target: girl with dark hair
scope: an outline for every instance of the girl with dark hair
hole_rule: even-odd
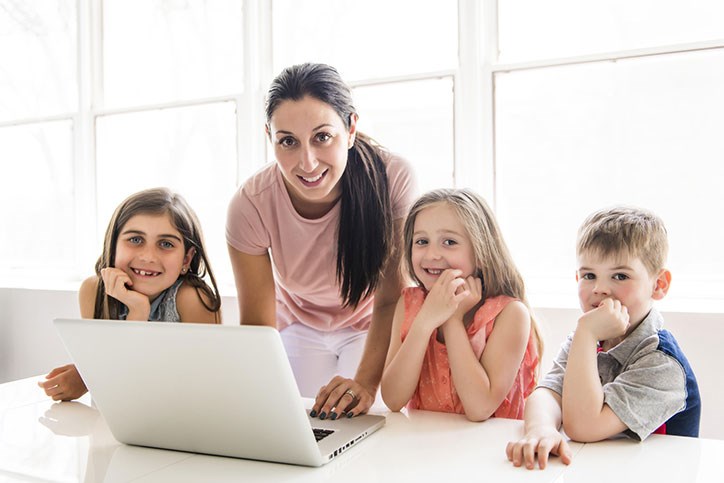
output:
[[[323,418],[350,417],[367,411],[374,401],[386,355],[395,303],[401,292],[398,245],[404,217],[417,192],[409,164],[385,150],[357,130],[357,114],[352,103],[351,92],[334,68],[323,64],[303,64],[286,68],[272,83],[266,99],[266,134],[273,146],[276,162],[263,168],[244,183],[230,203],[227,224],[227,240],[235,276],[242,324],[268,325],[279,328],[302,395],[317,398],[311,415]]]
[[[220,296],[207,257],[199,222],[194,212],[182,197],[165,188],[155,188],[132,194],[117,207],[107,227],[102,253],[95,266],[95,274],[82,283],[79,293],[80,312],[83,318],[124,320],[209,323],[220,323]],[[75,366],[70,364],[52,370],[39,385],[55,400],[71,400],[82,396],[87,389]],[[206,276],[211,283],[211,288],[205,281]]]

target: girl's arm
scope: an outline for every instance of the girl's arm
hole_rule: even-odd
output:
[[[404,301],[401,296],[397,305],[393,322],[392,333],[386,362],[381,385],[382,397],[386,405],[393,411],[398,411],[407,404],[414,393],[418,383],[424,357],[433,329],[427,330],[414,322],[404,342],[401,341],[401,329],[404,319]]]
[[[177,293],[176,303],[181,322],[204,323],[214,324],[221,322],[220,310],[217,312],[210,311],[203,303],[210,305],[208,298],[202,291],[197,292],[196,288],[186,283],[183,283]]]
[[[87,388],[76,368],[72,363],[61,367],[54,368],[50,373],[45,376],[45,380],[37,383],[43,389],[46,394],[56,401],[77,399],[87,392]],[[94,315],[94,308],[98,283],[98,276],[92,276],[83,281],[79,290],[79,304],[81,317],[85,319],[91,319]]]
[[[450,319],[443,327],[444,334],[453,381],[468,418],[473,421],[481,421],[489,418],[500,405],[509,392],[518,371],[526,349],[531,327],[530,314],[523,303],[516,301],[508,304],[496,318],[494,328],[490,335],[479,361],[475,356],[462,320]]]
[[[81,317],[85,319],[90,319],[94,318],[95,304],[99,280],[98,276],[91,276],[83,281],[79,290],[79,304]]]
[[[241,325],[260,325],[276,327],[276,305],[274,280],[269,254],[259,255],[250,255],[243,253],[229,245],[228,249],[233,270],[237,292]]]

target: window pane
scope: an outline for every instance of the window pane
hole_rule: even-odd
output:
[[[301,2],[296,0],[274,0],[273,5],[273,41],[275,74],[287,66],[304,62],[322,62],[335,66],[346,81],[457,68],[457,2],[453,0],[314,0]]]
[[[453,83],[451,78],[396,83],[358,88],[354,90],[355,101],[360,117],[358,126],[361,131],[369,135],[391,151],[401,155],[413,164],[415,168],[421,192],[440,187],[449,187],[453,185],[454,156],[453,139]]]
[[[0,121],[50,115],[75,111],[77,102],[76,72],[77,68],[76,39],[76,2],[72,0],[30,0],[19,2],[0,0]]]
[[[76,233],[75,225],[74,186],[72,160],[72,121],[57,121],[45,123],[0,128],[0,150],[3,154],[3,165],[2,172],[3,188],[0,192],[0,218],[3,222],[3,227],[0,231],[0,266],[4,270],[47,268],[56,269],[72,266],[75,261],[74,245],[73,240]]]
[[[126,106],[237,93],[243,90],[242,2],[238,0],[189,0],[182,2],[171,2],[164,0],[104,0],[103,5],[104,92],[106,107]]]
[[[195,107],[159,110],[102,117],[97,120],[98,184],[98,201],[99,251],[103,232],[115,207],[130,194],[143,189],[159,186],[167,186],[182,195],[189,203],[200,219],[213,269],[218,279],[234,283],[229,266],[225,238],[226,208],[237,184],[235,104],[228,102]]]
[[[724,138],[721,134],[721,114],[724,110],[724,49],[610,62],[514,72],[496,75],[496,155],[498,212],[517,260],[528,277],[537,280],[540,291],[551,286],[555,278],[572,283],[575,268],[574,247],[577,227],[590,212],[608,205],[627,204],[653,209],[666,222],[670,245],[669,264],[675,281],[667,299],[720,299],[724,290],[724,257],[715,256],[724,244],[724,225],[715,217],[721,205],[724,180]]]
[[[498,0],[500,61],[513,62],[546,58],[552,58],[594,53],[718,39],[724,38],[724,3],[719,0],[698,0],[693,2],[688,0],[611,0],[600,2],[573,0]]]

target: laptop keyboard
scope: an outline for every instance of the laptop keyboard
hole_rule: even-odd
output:
[[[317,442],[323,439],[334,432],[334,430],[323,429],[319,428],[312,428],[315,438]]]

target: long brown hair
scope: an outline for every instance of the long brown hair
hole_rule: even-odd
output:
[[[348,151],[347,165],[341,179],[341,199],[337,241],[336,277],[340,285],[340,294],[346,306],[356,307],[362,299],[373,293],[380,281],[383,269],[392,248],[393,223],[386,167],[382,158],[383,148],[362,133],[357,131],[353,145]],[[349,131],[352,117],[356,112],[352,100],[351,91],[334,68],[329,65],[307,63],[286,68],[271,83],[266,100],[266,118],[268,124],[279,104],[287,99],[297,101],[309,96],[326,103],[335,110]]]
[[[182,235],[184,242],[184,252],[194,247],[195,253],[186,272],[178,276],[195,289],[206,309],[215,313],[219,323],[221,299],[214,276],[208,261],[198,218],[183,197],[166,188],[152,188],[130,195],[116,209],[109,222],[105,235],[102,253],[95,265],[95,271],[98,281],[94,310],[94,319],[119,319],[121,302],[107,295],[101,273],[101,269],[115,266],[116,249],[120,232],[129,219],[138,214],[162,215],[168,213],[172,224]],[[208,276],[213,290],[204,280]]]
[[[422,287],[422,284],[415,274],[411,256],[415,221],[419,213],[430,206],[444,203],[453,208],[465,229],[472,244],[478,275],[482,281],[482,301],[501,295],[513,297],[521,301],[528,309],[531,316],[531,330],[538,352],[539,361],[543,351],[543,342],[538,325],[526,297],[524,281],[511,256],[493,212],[482,197],[467,189],[438,189],[422,195],[412,206],[404,225],[403,238],[404,254],[402,258],[403,272]]]

